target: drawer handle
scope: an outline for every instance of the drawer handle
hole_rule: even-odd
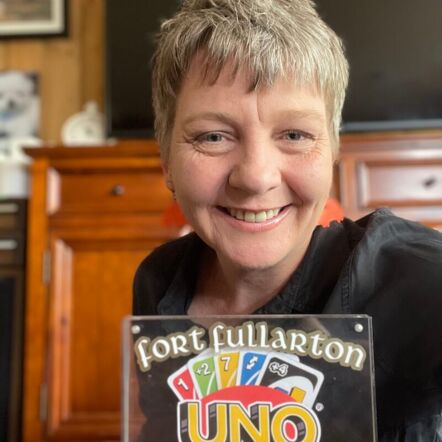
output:
[[[125,187],[122,185],[118,184],[113,187],[111,191],[112,195],[116,196],[120,196],[124,195],[125,191]]]
[[[436,177],[432,176],[434,177],[430,177],[424,180],[423,183],[424,187],[429,188],[434,186],[437,182],[437,181]]]
[[[13,240],[0,240],[0,251],[12,251],[17,249],[18,245],[17,241]]]

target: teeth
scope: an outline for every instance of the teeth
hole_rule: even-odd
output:
[[[253,212],[245,211],[244,214],[244,221],[249,222],[255,222],[255,213]]]
[[[258,212],[246,211],[238,209],[233,209],[229,208],[228,211],[231,216],[239,220],[243,220],[247,222],[254,223],[259,223],[264,222],[278,215],[281,209],[272,209]]]
[[[235,218],[236,218],[240,220],[244,220],[244,211],[240,210],[236,210]]]
[[[263,222],[267,220],[267,215],[266,211],[262,211],[255,214],[255,222],[260,223],[258,222]]]

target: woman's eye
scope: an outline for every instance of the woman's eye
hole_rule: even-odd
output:
[[[305,139],[312,139],[312,137],[300,131],[292,130],[291,131],[287,131],[285,134],[286,138],[291,141],[301,141]]]
[[[225,141],[226,138],[224,134],[217,132],[208,132],[195,136],[194,139],[194,144],[202,144],[209,143],[207,144],[219,143]]]
[[[234,145],[234,136],[228,132],[216,131],[210,132],[198,133],[194,135],[189,138],[189,143],[191,143],[195,149],[201,152],[205,153],[216,154],[223,153],[231,149]]]
[[[316,137],[312,134],[304,131],[292,129],[294,130],[288,130],[281,132],[280,139],[283,147],[287,149],[291,152],[303,152],[307,151],[315,145]]]
[[[214,143],[222,141],[224,138],[222,134],[218,133],[207,133],[209,134],[204,134],[202,138],[203,138],[203,141]]]

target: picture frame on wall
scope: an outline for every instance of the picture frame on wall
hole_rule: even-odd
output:
[[[67,0],[0,0],[0,38],[40,37],[66,36],[67,32]]]

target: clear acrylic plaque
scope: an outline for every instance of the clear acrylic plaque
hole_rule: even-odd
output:
[[[377,440],[376,431],[371,318],[364,315],[268,315],[264,316],[171,317],[159,316],[125,318],[123,326],[123,442],[314,442],[318,441],[335,442],[371,442]]]

